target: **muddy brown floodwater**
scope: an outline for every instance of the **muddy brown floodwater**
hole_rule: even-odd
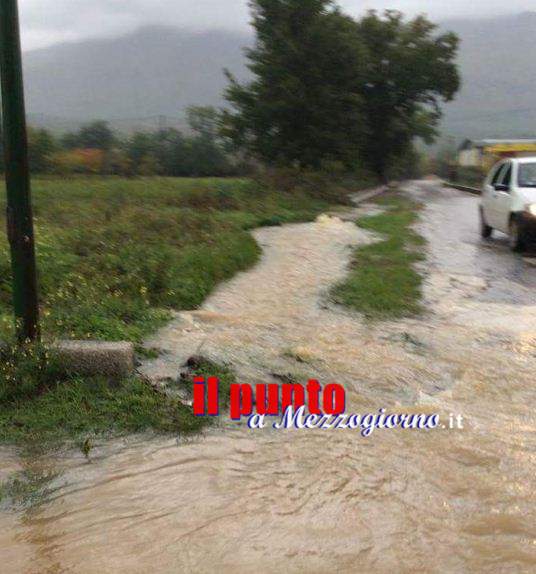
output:
[[[199,312],[182,313],[149,344],[160,346],[166,353],[144,369],[155,378],[175,377],[185,358],[196,352],[232,363],[242,381],[271,382],[273,374],[288,374],[344,384],[348,394],[347,411],[361,413],[389,407],[401,412],[418,411],[462,414],[464,430],[406,431],[377,431],[366,440],[355,431],[255,431],[229,424],[191,442],[137,437],[100,446],[88,464],[79,453],[64,453],[40,462],[60,470],[46,503],[18,511],[6,509],[0,513],[0,571],[12,573],[323,572],[328,568],[338,572],[536,572],[536,422],[534,412],[536,396],[536,270],[529,261],[509,253],[504,238],[483,245],[477,234],[477,198],[443,189],[434,181],[406,184],[406,191],[425,202],[420,229],[429,241],[425,293],[429,313],[418,319],[372,324],[326,302],[326,290],[344,274],[353,246],[372,239],[352,223],[324,215],[314,223],[256,230],[255,235],[265,252],[261,264],[219,288]],[[4,475],[23,464],[14,452],[3,450],[0,455]]]

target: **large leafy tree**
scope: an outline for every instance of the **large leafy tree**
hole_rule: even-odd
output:
[[[190,130],[200,137],[202,137],[213,142],[216,142],[218,138],[218,123],[219,119],[218,110],[211,106],[191,106],[187,108],[186,113],[187,120]]]
[[[357,22],[341,13],[330,0],[254,0],[251,4],[257,39],[255,47],[248,51],[249,67],[255,77],[249,85],[240,85],[232,78],[226,95],[233,109],[223,113],[223,133],[238,147],[269,163],[297,164],[304,167],[320,167],[325,160],[338,160],[352,168],[361,158],[381,177],[385,177],[390,166],[413,156],[413,142],[418,136],[429,142],[434,139],[441,114],[440,104],[453,98],[461,84],[455,61],[459,41],[453,33],[438,34],[436,26],[422,16],[407,22],[399,12],[388,11],[381,17],[373,11]]]
[[[90,124],[85,126],[80,129],[79,136],[81,147],[93,149],[100,149],[104,151],[109,151],[113,146],[115,142],[115,137],[107,122],[103,121],[95,121]]]
[[[193,175],[198,176],[205,176],[213,174],[225,175],[229,168],[228,162],[219,141],[219,115],[217,110],[210,106],[192,106],[187,109],[187,118],[190,129],[195,135],[190,141],[190,147],[191,167]]]
[[[379,176],[384,177],[390,165],[398,158],[404,157],[415,138],[420,137],[429,142],[433,141],[441,115],[440,103],[452,100],[460,86],[460,79],[455,61],[458,47],[458,38],[452,33],[437,34],[436,26],[421,16],[408,22],[397,11],[388,11],[381,17],[371,11],[357,23],[357,34],[367,50],[366,80],[362,85],[361,93],[367,125],[368,139],[365,151],[369,164]]]
[[[62,139],[62,145],[67,149],[85,148],[92,149],[99,149],[104,151],[108,151],[113,147],[116,142],[115,136],[108,123],[105,121],[98,120],[84,126],[78,132],[65,134]]]
[[[254,48],[248,51],[249,67],[255,77],[249,85],[240,85],[229,75],[231,81],[226,95],[233,109],[224,113],[223,132],[236,146],[247,150],[253,155],[271,164],[282,163],[317,168],[326,160],[338,160],[349,166],[357,162],[363,139],[363,121],[361,113],[361,100],[358,90],[362,75],[362,48],[352,20],[340,13],[331,0],[255,0],[250,3],[257,40]]]

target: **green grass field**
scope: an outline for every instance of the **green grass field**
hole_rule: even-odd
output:
[[[168,178],[128,179],[96,178],[34,179],[33,187],[42,328],[45,341],[56,338],[140,341],[167,321],[170,309],[193,309],[199,306],[218,283],[255,264],[261,251],[249,231],[254,227],[310,220],[346,195],[317,177],[302,185],[236,179],[174,179]],[[196,419],[187,408],[158,394],[138,380],[115,382],[74,378],[63,380],[54,369],[53,362],[38,350],[6,356],[0,364],[0,442],[53,440],[107,431],[129,432],[150,429],[165,432],[186,432],[199,429],[204,420]],[[0,242],[0,339],[11,341],[13,334],[10,263],[7,239],[2,235]],[[0,226],[5,228],[5,194],[0,193]],[[210,374],[232,377],[226,370],[212,365]]]
[[[138,342],[167,319],[166,309],[193,309],[200,305],[217,284],[257,262],[260,251],[248,230],[261,225],[307,220],[319,213],[328,203],[299,192],[281,193],[255,182],[237,179],[182,179],[160,178],[128,180],[122,179],[81,178],[72,180],[38,179],[33,182],[36,229],[36,243],[44,336],[83,339],[127,340]],[[9,338],[12,330],[10,268],[7,238],[0,238],[0,338]],[[0,194],[0,226],[5,227],[4,215],[5,194]]]
[[[378,233],[382,239],[378,242],[356,249],[353,264],[347,277],[332,290],[332,297],[336,302],[347,306],[362,313],[369,319],[393,319],[417,315],[422,311],[421,301],[422,295],[422,277],[415,268],[415,263],[423,259],[423,249],[424,239],[411,228],[417,220],[419,205],[403,195],[394,193],[377,198],[377,204],[386,210],[378,215],[364,217],[358,220],[357,224],[364,229]]]

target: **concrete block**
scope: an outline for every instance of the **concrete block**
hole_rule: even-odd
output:
[[[50,346],[51,351],[56,353],[68,372],[84,375],[93,376],[99,375],[119,378],[129,376],[134,373],[135,366],[134,347],[132,343],[124,342],[74,341],[58,341]]]

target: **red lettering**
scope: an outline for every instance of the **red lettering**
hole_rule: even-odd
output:
[[[208,402],[207,400],[208,408],[208,415],[213,416],[219,416],[219,379],[215,377],[210,377],[208,380]]]
[[[319,415],[321,414],[319,402],[319,397],[321,389],[320,383],[316,380],[310,380],[307,385],[308,401],[308,409],[311,414]]]
[[[293,384],[287,383],[282,385],[282,413],[284,413],[289,406],[293,405],[294,409],[297,409],[305,405],[305,391],[303,386],[299,383]]]
[[[338,415],[344,413],[346,407],[345,402],[345,390],[341,385],[335,384],[330,384],[325,387],[323,395],[323,409],[325,414],[332,415]]]
[[[264,385],[266,384],[260,384],[256,386],[256,410],[259,415],[277,416],[279,413],[279,385],[275,384]],[[266,396],[268,393],[268,402]]]
[[[232,384],[230,388],[230,415],[233,420],[240,420],[241,416],[251,416],[253,409],[253,394],[252,387],[247,384]]]
[[[205,381],[204,377],[194,377],[193,394],[193,409],[194,415],[199,416],[205,416]]]

